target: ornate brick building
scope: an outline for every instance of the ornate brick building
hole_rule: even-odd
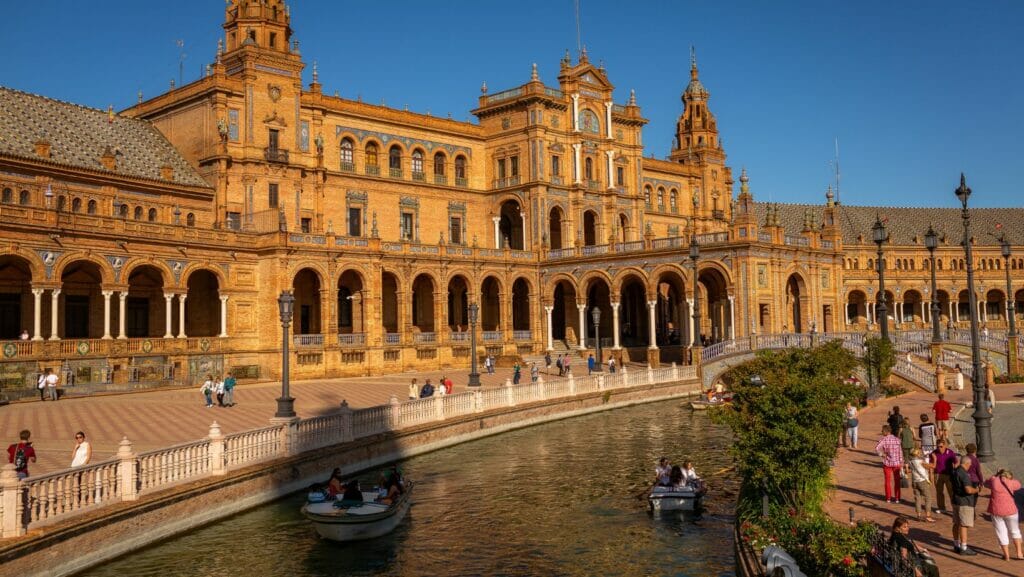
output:
[[[755,333],[868,330],[873,322],[876,279],[870,229],[877,213],[888,217],[893,238],[885,249],[893,327],[927,327],[928,301],[938,299],[943,325],[967,323],[959,210],[839,206],[828,193],[821,206],[756,203],[744,173],[737,197],[707,90],[693,58],[671,154],[664,160],[643,157],[642,130],[646,122],[634,97],[615,104],[608,73],[582,53],[574,63],[568,54],[559,63],[558,86],[543,85],[535,67],[527,83],[492,94],[484,86],[472,124],[322,94],[315,66],[308,87],[300,81],[304,66],[283,0],[233,0],[227,5],[217,58],[204,77],[115,114],[0,88],[0,338],[5,340],[0,378],[7,389],[31,382],[38,367],[59,365],[77,383],[190,381],[232,368],[246,376],[275,376],[282,338],[276,298],[282,290],[295,290],[294,367],[299,376],[314,377],[469,364],[469,303],[480,303],[478,352],[510,357],[593,345],[592,308],[602,310],[598,332],[607,353],[646,363],[685,361],[698,335],[712,342]],[[1009,308],[1024,315],[1024,289],[1005,290],[1004,267],[1024,271],[1024,209],[974,210],[982,322],[994,330],[1005,327]],[[930,222],[939,233],[937,295],[930,295],[923,236]],[[1004,261],[994,234],[999,221],[1019,256]],[[702,247],[696,276],[687,255],[691,238]],[[700,292],[700,327],[694,327],[694,289]]]

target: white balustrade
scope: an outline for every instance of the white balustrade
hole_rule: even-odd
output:
[[[316,347],[323,346],[324,340],[324,334],[295,334],[293,337],[293,344],[295,348]]]
[[[182,444],[137,455],[140,493],[160,489],[207,474],[211,469],[209,454],[209,439],[205,439],[195,442]]]
[[[88,509],[105,502],[120,502],[119,487],[117,478],[118,458],[98,463],[73,469],[68,469],[26,479],[22,485],[26,494],[25,504],[27,508],[25,518],[30,528],[51,522],[59,518]]]
[[[229,435],[224,437],[225,449],[225,462],[228,467],[254,463],[270,459],[281,453],[280,440],[280,426],[272,426]]]
[[[482,331],[482,340],[485,342],[496,342],[502,340],[502,331]]]
[[[413,339],[414,343],[436,343],[437,339],[435,332],[421,332],[413,334]]]
[[[343,333],[338,335],[338,341],[339,345],[352,346],[361,346],[365,345],[365,333]]]

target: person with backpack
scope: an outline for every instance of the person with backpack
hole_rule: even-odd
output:
[[[28,466],[29,462],[36,463],[36,453],[29,440],[31,433],[28,429],[20,431],[19,435],[20,441],[8,447],[9,463],[14,464],[17,475],[19,479],[23,479],[29,476]]]
[[[46,389],[46,372],[39,374],[37,381],[37,387],[39,391],[40,397],[40,402],[45,401]]]
[[[556,367],[558,371],[558,376],[564,376],[564,372],[563,355],[559,354],[556,360]]]
[[[549,350],[545,355],[544,359],[545,363],[545,374],[550,374],[550,369],[552,365],[552,360],[551,355]]]

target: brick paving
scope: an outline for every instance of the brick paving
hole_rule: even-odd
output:
[[[34,475],[65,468],[71,463],[75,431],[83,430],[93,446],[93,463],[113,456],[122,437],[128,437],[137,453],[200,439],[208,434],[211,423],[216,420],[225,434],[269,425],[281,390],[280,382],[238,385],[235,391],[236,407],[205,409],[205,401],[198,389],[177,389],[65,398],[57,402],[32,400],[20,401],[0,408],[0,442],[4,448],[17,440],[19,430],[29,428],[39,461],[28,469]],[[311,417],[336,411],[344,398],[354,409],[386,403],[393,394],[402,402],[408,398],[408,384],[415,376],[421,386],[428,377],[436,384],[443,373],[452,378],[455,393],[466,391],[469,370],[463,369],[426,372],[409,372],[389,375],[291,382],[291,395],[296,399],[295,410],[300,417]],[[511,368],[498,367],[493,375],[480,373],[483,388],[497,387],[513,376]],[[522,382],[529,382],[528,365],[523,365]],[[541,374],[546,381],[558,378],[553,366],[551,375]],[[573,373],[580,375],[579,359]]]
[[[1024,561],[1004,561],[986,511],[988,504],[988,491],[983,489],[977,508],[978,518],[968,537],[969,546],[979,554],[967,558],[952,551],[952,524],[950,515],[934,515],[936,523],[916,522],[912,490],[903,489],[904,501],[899,504],[887,504],[884,499],[881,460],[873,451],[888,413],[892,406],[899,406],[902,414],[911,416],[917,424],[919,414],[926,413],[932,417],[931,406],[937,396],[923,391],[915,391],[899,397],[881,400],[875,407],[866,408],[860,412],[860,438],[857,450],[840,448],[834,473],[835,490],[826,508],[832,517],[844,522],[849,520],[849,510],[853,509],[856,519],[867,519],[877,523],[888,531],[896,515],[904,515],[911,519],[911,537],[932,553],[943,576],[971,577],[976,576],[997,576],[1018,577],[1024,574]],[[993,422],[997,462],[982,464],[986,477],[1000,467],[1012,469],[1018,479],[1024,477],[1024,452],[1012,441],[1024,433],[1024,384],[995,385],[997,401]],[[969,385],[964,391],[947,391],[946,399],[952,404],[956,418],[951,435],[954,445],[960,445],[973,438],[972,409],[966,408],[971,394]]]

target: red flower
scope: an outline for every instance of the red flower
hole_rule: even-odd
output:
[[[844,565],[849,566],[853,564],[853,559],[849,556],[845,556],[842,561]]]

